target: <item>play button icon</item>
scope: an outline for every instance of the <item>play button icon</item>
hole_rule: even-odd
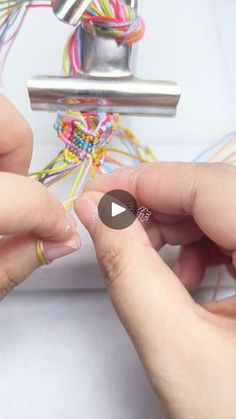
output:
[[[113,202],[112,203],[112,217],[115,217],[123,213],[127,210],[127,208],[123,207],[122,206],[117,204]]]
[[[105,194],[100,201],[98,207],[98,212],[100,220],[109,228],[117,230],[121,230],[131,226],[137,217],[138,205],[136,201],[133,196],[126,191],[122,190],[114,190]]]

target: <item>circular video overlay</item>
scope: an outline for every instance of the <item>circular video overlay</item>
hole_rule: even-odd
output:
[[[105,194],[100,201],[98,207],[98,212],[100,220],[105,224],[108,228],[116,230],[122,230],[132,225],[136,219],[138,215],[138,205],[135,199],[131,194],[126,191],[122,190],[114,190]]]

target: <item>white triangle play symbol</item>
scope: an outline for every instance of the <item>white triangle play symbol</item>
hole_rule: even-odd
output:
[[[115,217],[125,212],[127,209],[113,202],[112,203],[112,217]]]

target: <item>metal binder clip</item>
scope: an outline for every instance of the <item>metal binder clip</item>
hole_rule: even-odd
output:
[[[76,26],[79,24],[80,19],[84,12],[91,2],[93,0],[55,0],[53,6],[53,10],[58,19],[71,25]]]
[[[101,35],[94,37],[82,28],[82,45],[81,70],[76,77],[39,76],[31,79],[28,84],[28,88],[32,110],[56,111],[70,108],[81,112],[98,111],[135,115],[149,115],[167,117],[175,116],[177,107],[180,97],[180,88],[176,83],[165,81],[147,81],[136,78],[130,70],[131,47],[123,45],[118,45],[116,41]],[[73,0],[66,1],[58,0],[54,5],[57,16],[61,19],[70,23],[77,22],[89,1]],[[137,8],[137,0],[126,0],[127,4]]]

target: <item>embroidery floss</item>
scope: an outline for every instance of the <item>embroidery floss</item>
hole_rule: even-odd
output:
[[[69,76],[76,75],[79,71],[81,67],[81,26],[94,37],[98,34],[115,39],[118,44],[130,45],[141,40],[145,31],[145,25],[143,19],[138,15],[134,9],[126,4],[124,0],[93,0],[81,18],[81,25],[78,26],[69,38],[65,46],[63,57],[63,68],[65,75]]]
[[[51,1],[45,0],[40,3],[40,0],[23,1],[20,0],[16,1],[0,0],[0,81],[2,77],[3,70],[5,66],[7,58],[16,39],[25,20],[27,16],[29,9],[35,7],[51,7]]]

